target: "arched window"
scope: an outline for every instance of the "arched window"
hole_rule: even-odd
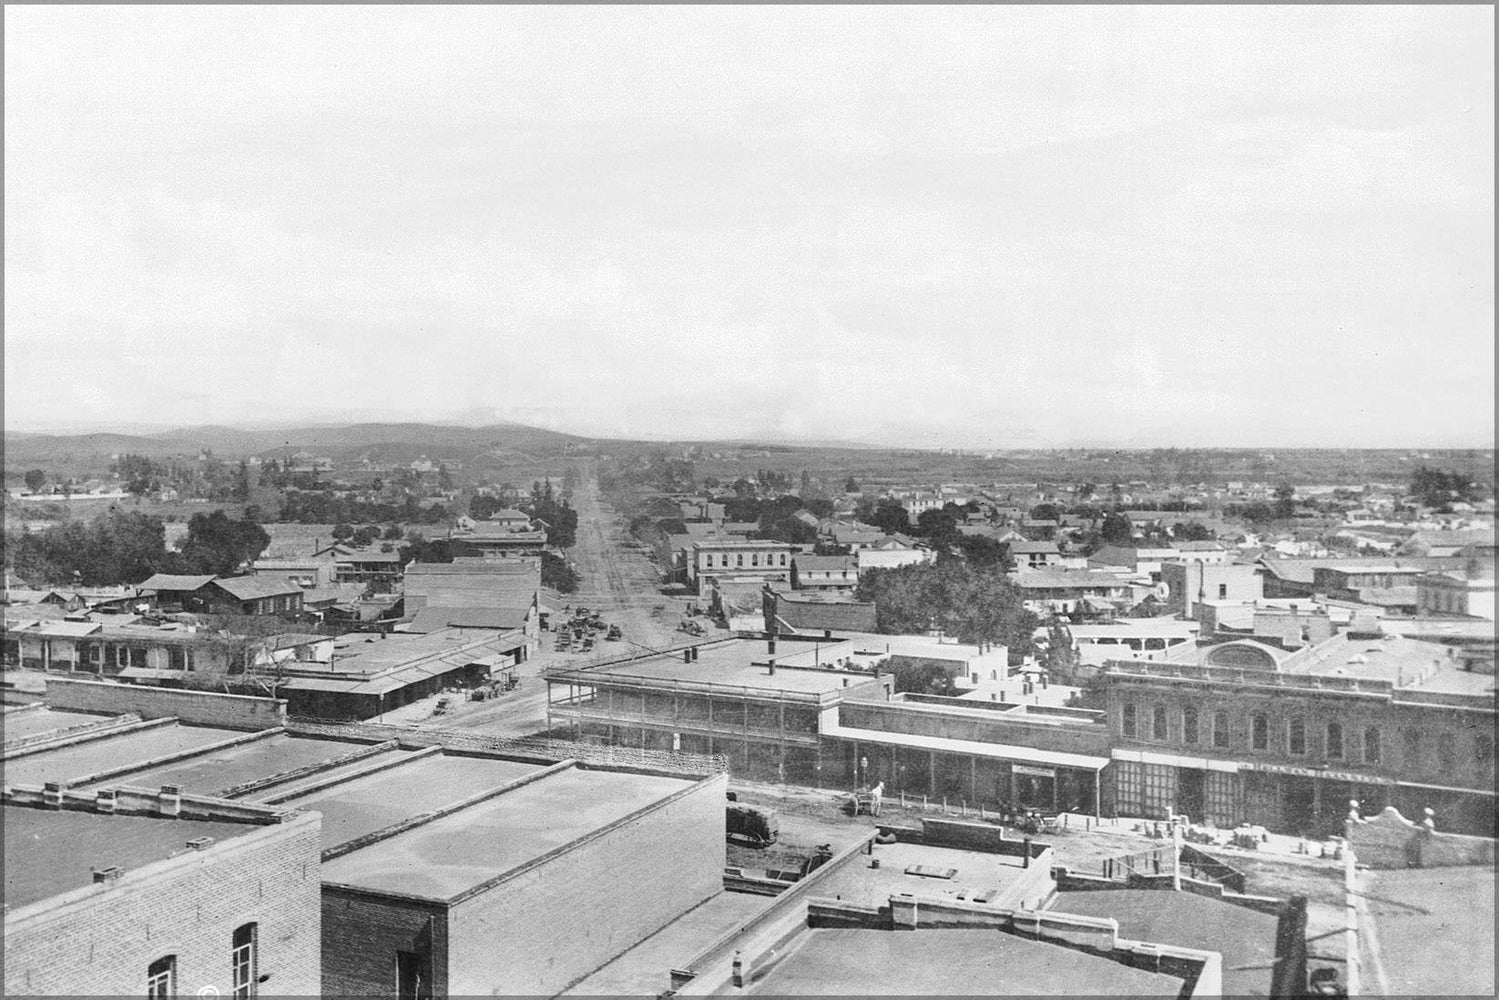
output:
[[[1268,719],[1263,713],[1256,713],[1251,716],[1251,747],[1255,750],[1266,750],[1268,746]]]
[[[233,993],[234,998],[253,998],[257,992],[257,924],[249,923],[237,928],[233,933],[231,958]]]
[[[1189,744],[1196,744],[1198,740],[1198,711],[1196,707],[1190,705],[1183,708],[1182,719],[1183,742]]]
[[[1216,711],[1213,717],[1213,743],[1216,748],[1228,748],[1230,744],[1229,719],[1227,711]]]
[[[175,955],[168,955],[151,962],[148,968],[147,993],[148,1000],[164,1000],[176,996],[176,984],[175,980],[176,960]]]
[[[1152,715],[1152,738],[1163,742],[1168,738],[1167,717],[1167,712],[1164,704],[1155,704]]]
[[[1363,759],[1366,764],[1378,764],[1381,760],[1381,731],[1374,727],[1368,727],[1364,730],[1363,739]]]
[[[1123,705],[1122,712],[1122,734],[1127,737],[1132,737],[1136,736],[1136,706],[1131,702],[1127,702]]]
[[[1344,757],[1343,732],[1339,722],[1329,722],[1326,727],[1326,758],[1340,760]]]
[[[1288,721],[1287,734],[1287,748],[1289,753],[1293,755],[1304,755],[1306,751],[1306,732],[1305,721],[1299,717],[1295,717]]]

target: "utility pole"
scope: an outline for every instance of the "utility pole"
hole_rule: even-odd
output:
[[[1350,842],[1344,844],[1345,910],[1345,945],[1346,963],[1345,990],[1347,997],[1359,996],[1360,958],[1358,947],[1357,905],[1357,877],[1354,854]]]

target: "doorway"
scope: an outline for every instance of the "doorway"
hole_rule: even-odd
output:
[[[1205,809],[1205,787],[1206,771],[1188,768],[1179,768],[1177,774],[1178,781],[1177,802],[1177,809],[1179,813],[1187,815],[1193,822],[1202,822]]]

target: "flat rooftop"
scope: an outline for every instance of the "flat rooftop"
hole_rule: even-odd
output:
[[[1371,894],[1363,904],[1373,931],[1359,935],[1363,957],[1361,991],[1393,996],[1448,995],[1494,996],[1496,988],[1495,943],[1495,869],[1491,867],[1446,867],[1362,872],[1363,891]],[[1381,901],[1395,900],[1424,908],[1427,914]]]
[[[1121,938],[1220,952],[1223,957],[1223,995],[1228,996],[1270,996],[1278,922],[1278,917],[1188,892],[1157,890],[1103,890],[1059,893],[1048,909],[1054,912],[1116,919]]]
[[[70,810],[56,810],[7,804],[3,808],[4,836],[5,904],[9,910],[92,884],[92,869],[118,865],[129,871],[189,851],[186,840],[207,835],[220,841],[262,828],[257,825],[96,813]]]
[[[1184,981],[1178,977],[1142,971],[1086,952],[993,930],[932,929],[909,932],[855,929],[811,929],[794,939],[786,956],[763,977],[741,991],[729,986],[722,992],[785,996],[842,994],[863,995],[939,995],[1036,996],[1049,995],[1178,996]]]
[[[247,735],[240,731],[208,727],[190,727],[176,723],[103,737],[0,763],[4,783],[38,785],[48,781],[71,782],[89,777],[99,772],[136,763],[143,763],[162,756],[208,746]]]
[[[988,901],[995,906],[1013,905],[1004,898],[1024,870],[1022,857],[967,851],[896,842],[888,845],[874,844],[872,858],[880,862],[880,868],[871,868],[867,859],[851,863],[824,877],[812,895],[820,897],[835,897],[858,905],[885,906],[892,895],[905,894],[948,898],[954,901],[974,901],[975,897],[992,891],[996,894]],[[953,878],[937,878],[905,873],[907,868],[917,865],[930,869],[953,869]],[[1027,902],[1034,905],[1035,900],[1023,900],[1012,903]]]
[[[64,729],[106,721],[112,716],[106,715],[55,710],[48,708],[6,712],[0,719],[0,727],[7,742]]]
[[[323,865],[323,882],[444,900],[575,841],[693,784],[691,779],[581,769],[574,766],[452,814],[339,857]]]
[[[435,753],[371,774],[358,777],[304,795],[278,800],[278,806],[322,813],[322,841],[325,850],[395,824],[403,820],[445,806],[544,769],[544,765],[489,758]],[[276,796],[277,789],[268,790],[265,796]]]
[[[203,753],[186,759],[107,779],[94,785],[129,785],[153,789],[165,784],[180,786],[185,794],[215,795],[241,784],[349,755],[366,747],[361,744],[278,734],[253,741]]]
[[[851,671],[779,669],[771,676],[767,664],[770,656],[766,642],[759,640],[729,640],[698,647],[699,660],[684,663],[680,652],[626,662],[582,669],[588,674],[599,676],[635,677],[663,682],[703,683],[748,688],[768,692],[781,691],[810,694],[829,693],[843,689],[846,679],[851,685],[873,680],[873,675]],[[790,645],[784,640],[779,640],[777,660],[781,660]],[[823,643],[822,650],[824,664],[831,650],[842,645]]]

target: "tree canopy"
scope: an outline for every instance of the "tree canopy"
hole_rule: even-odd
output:
[[[978,645],[1001,643],[1008,647],[1013,660],[1032,651],[1037,617],[1024,608],[1018,590],[1007,581],[1000,567],[977,569],[963,561],[947,560],[932,564],[919,564],[862,573],[856,593],[859,599],[876,603],[877,631],[887,634],[924,634],[935,628],[966,643]]]

